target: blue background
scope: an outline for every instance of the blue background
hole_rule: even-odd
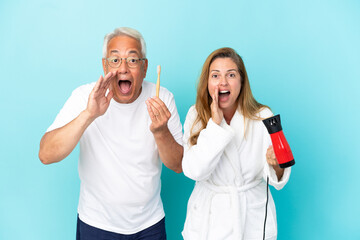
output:
[[[40,139],[66,100],[77,86],[97,80],[102,73],[101,61],[103,36],[118,26],[136,27],[143,35],[148,45],[149,70],[146,80],[156,82],[156,65],[162,65],[162,85],[174,93],[182,123],[190,106],[195,102],[196,82],[205,59],[215,49],[226,46],[236,49],[245,61],[254,96],[259,102],[269,105],[275,113],[281,113],[285,135],[292,148],[296,161],[290,181],[282,191],[271,189],[277,206],[279,239],[359,239],[360,191],[358,174],[360,141],[359,136],[360,102],[358,97],[360,88],[360,1],[331,1],[312,0],[296,1],[188,1],[100,1],[96,2],[65,0],[60,1],[36,0],[29,1],[13,0],[1,0],[0,5],[0,73],[1,83],[0,106],[1,113],[0,124],[0,239],[19,239],[54,240],[75,239],[76,217],[79,189],[79,180],[77,172],[78,149],[60,163],[47,166],[42,165],[37,157]],[[177,174],[164,168],[162,176],[162,196],[165,208],[168,239],[180,239],[186,212],[186,205],[194,184],[182,174]]]

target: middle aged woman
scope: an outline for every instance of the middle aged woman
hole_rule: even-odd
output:
[[[270,137],[261,120],[273,115],[268,107],[257,102],[253,97],[244,64],[240,56],[232,48],[222,48],[211,53],[204,63],[198,86],[196,104],[189,109],[184,126],[184,153],[182,165],[184,174],[197,182],[189,200],[185,225],[182,233],[185,240],[263,239],[263,234],[267,193],[266,179],[269,178],[269,184],[280,190],[287,182],[291,173],[291,168],[281,169],[278,164],[271,143]],[[273,199],[270,193],[265,233],[266,239],[277,239],[277,227],[275,207]]]

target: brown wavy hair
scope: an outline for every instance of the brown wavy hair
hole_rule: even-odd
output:
[[[190,133],[190,138],[189,140],[191,145],[196,145],[200,133],[207,125],[208,121],[211,117],[211,111],[210,106],[212,102],[212,98],[208,91],[208,82],[210,66],[215,59],[222,58],[230,58],[237,66],[239,74],[240,72],[241,89],[238,97],[236,101],[238,109],[245,118],[257,120],[261,119],[257,114],[261,109],[265,107],[269,108],[268,106],[261,104],[255,100],[252,94],[248,77],[243,60],[237,53],[236,51],[231,48],[221,48],[212,52],[207,58],[203,66],[201,74],[199,78],[197,90],[197,95],[195,107],[198,115],[193,124]],[[201,127],[195,131],[195,127],[200,121]]]

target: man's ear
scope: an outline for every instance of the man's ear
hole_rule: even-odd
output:
[[[146,59],[145,58],[143,67],[144,73],[144,79],[146,77],[148,65],[148,59]]]
[[[105,58],[102,58],[102,62],[104,74],[104,77],[106,75],[108,71],[107,67],[106,60]]]

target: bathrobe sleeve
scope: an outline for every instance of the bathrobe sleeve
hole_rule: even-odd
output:
[[[266,158],[266,154],[265,154],[264,155],[264,161],[265,161],[263,173],[263,177],[266,181],[267,177],[269,177],[269,184],[273,186],[275,189],[279,190],[283,188],[288,181],[290,176],[291,171],[291,167],[285,168],[284,171],[282,178],[279,181],[276,174],[276,172],[272,166],[268,164]],[[266,153],[267,149],[271,144],[272,146],[271,138],[265,126],[265,125],[262,124],[263,128],[264,139],[266,148],[265,152]],[[270,117],[274,115],[273,114],[268,108],[266,108],[261,111],[260,116],[265,119]]]
[[[270,166],[266,161],[264,168],[264,178],[266,181],[266,177],[269,176],[269,184],[273,186],[275,189],[279,190],[283,188],[285,186],[289,179],[291,171],[291,167],[286,168],[284,169],[284,173],[281,179],[278,181],[276,173],[272,166]]]
[[[196,145],[191,146],[189,142],[191,128],[197,116],[197,112],[194,106],[192,106],[187,115],[184,126],[184,134],[183,138],[184,146],[184,153],[182,163],[183,172],[188,177],[194,180],[199,181],[205,180],[209,178],[219,162],[224,150],[227,145],[233,138],[235,134],[231,127],[223,120],[219,126],[210,118],[206,127],[200,133]]]

